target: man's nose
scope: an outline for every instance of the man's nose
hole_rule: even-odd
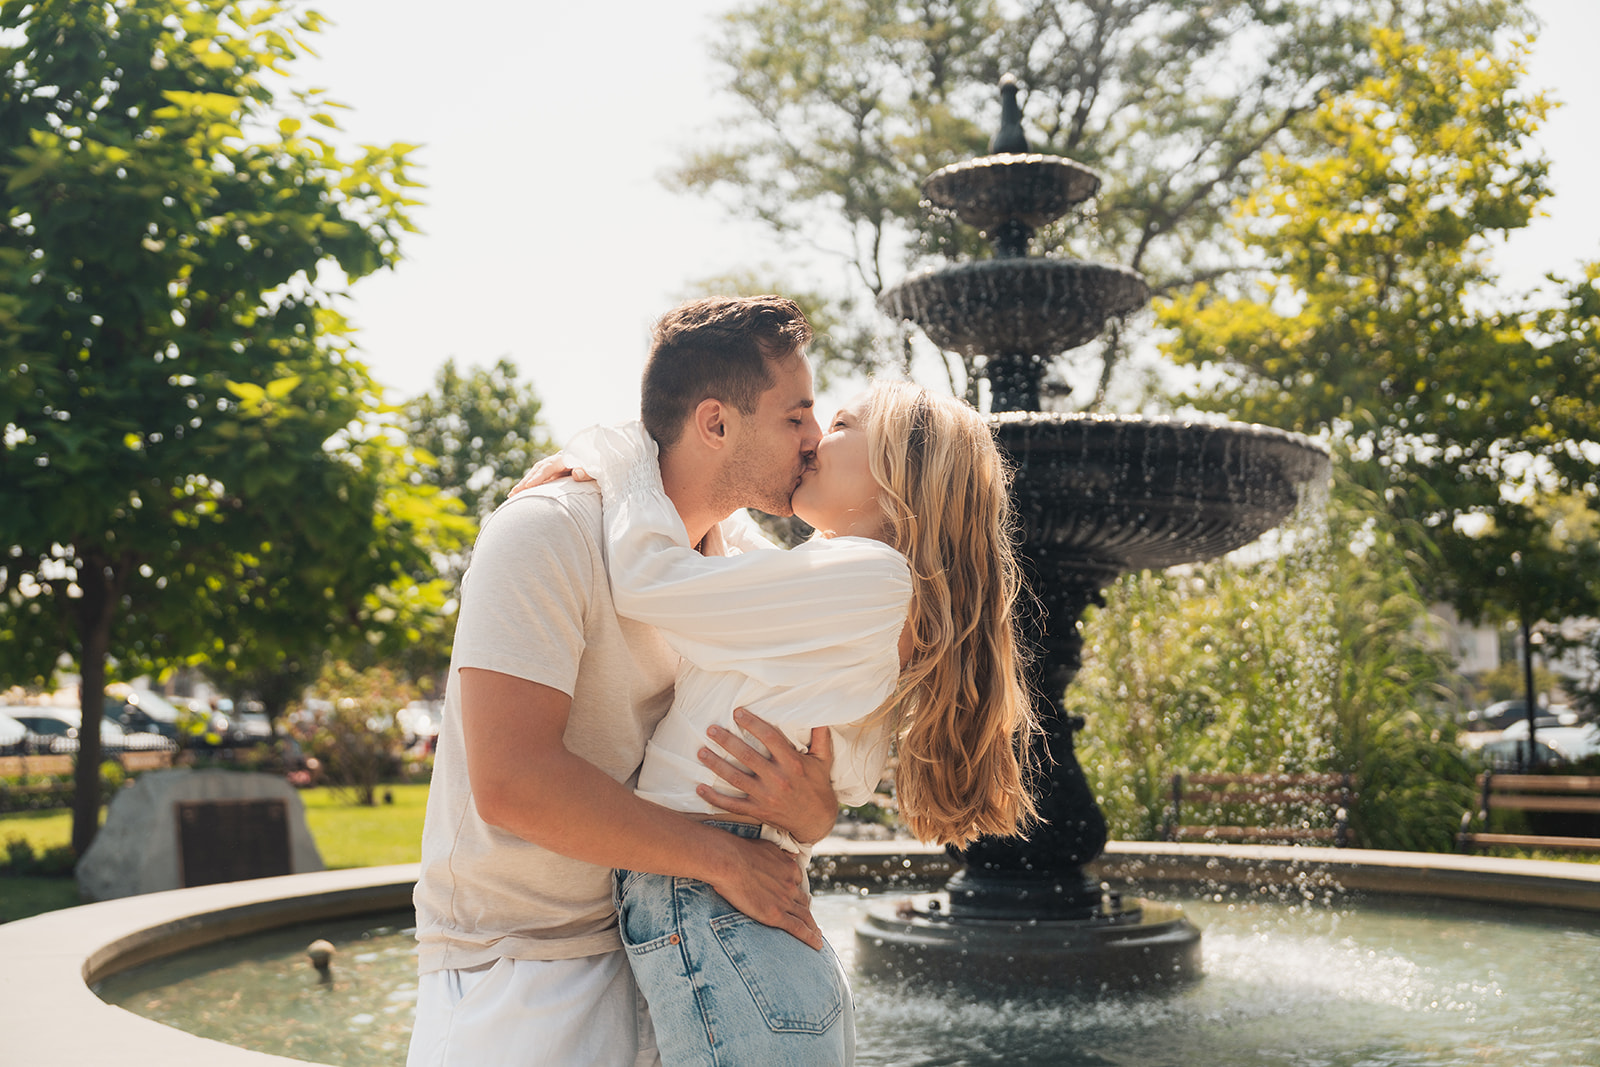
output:
[[[818,447],[822,434],[820,426],[813,413],[808,411],[802,426],[803,435],[801,445],[801,451],[808,461]]]

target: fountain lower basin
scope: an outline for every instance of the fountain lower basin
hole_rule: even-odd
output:
[[[132,1014],[98,999],[89,986],[141,963],[265,930],[393,911],[407,906],[417,867],[407,866],[329,872],[176,891],[85,906],[0,926],[0,1022],[9,1059],[40,1066],[111,1062],[127,1065],[268,1067],[302,1062],[220,1044]],[[1451,901],[1490,905],[1478,936],[1514,944],[1536,908],[1558,941],[1576,938],[1591,958],[1600,921],[1600,865],[1335,849],[1113,843],[1094,871],[1116,886],[1132,878],[1147,886],[1203,885],[1209,898],[1233,892],[1247,905],[1265,887],[1299,900],[1318,901],[1339,890],[1417,901]],[[980,1047],[983,1037],[963,1036],[962,1029],[1037,1030],[1043,1012],[1072,1034],[1098,1020],[1123,1029],[1094,998],[962,1004],[964,998],[896,1002],[890,1017],[913,1016],[926,1041],[944,1040],[954,1048]],[[822,852],[818,871],[832,869],[835,879],[859,882],[878,876],[939,876],[948,864],[944,856],[924,849],[878,848]],[[1149,999],[1134,1020],[1153,1013],[1162,1026],[1191,1017],[1197,1026],[1220,1026],[1209,998],[1237,976],[1213,974],[1175,1000]],[[1295,1033],[1303,1023],[1266,1005],[1251,1015],[1250,1027]],[[870,907],[867,899],[828,898],[847,911],[836,920],[847,931]],[[894,995],[891,984],[862,983],[863,1014]],[[1600,1062],[1592,1031],[1571,1036],[1586,1050],[1558,1062]],[[1021,1054],[1013,1061],[987,1059],[975,1052],[938,1062],[1064,1062]],[[1444,1063],[1450,1060],[1378,1059],[1350,1063]],[[1219,908],[1227,915],[1228,899],[1188,905]],[[841,954],[853,956],[848,936],[840,936]],[[900,1034],[908,1024],[902,1019],[884,1023]],[[1204,927],[1217,921],[1203,912],[1194,915]],[[1224,944],[1260,936],[1245,930]],[[1322,990],[1331,1004],[1342,996],[1332,988]],[[1566,1011],[1565,1018],[1593,1018],[1591,1003],[1587,1015]],[[1124,1012],[1126,997],[1105,998]],[[907,1061],[865,1057],[862,1063]],[[1505,1058],[1471,1062],[1528,1063]],[[1083,1058],[1084,1065],[1117,1061]]]

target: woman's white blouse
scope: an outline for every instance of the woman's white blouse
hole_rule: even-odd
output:
[[[891,694],[899,673],[898,645],[912,595],[909,568],[904,556],[881,542],[856,537],[818,538],[789,551],[756,551],[727,556],[703,556],[689,545],[683,522],[662,487],[654,442],[636,421],[619,426],[586,429],[564,451],[568,464],[593,476],[601,487],[612,597],[618,614],[653,625],[681,656],[672,706],[649,742],[636,789],[639,796],[681,812],[716,812],[694,792],[698,782],[733,791],[695,759],[713,722],[735,731],[731,711],[742,706],[781,729],[798,750],[808,747],[812,726],[830,726],[834,734],[833,786],[842,804],[857,805],[869,800],[882,775],[890,739],[882,723],[860,724]]]

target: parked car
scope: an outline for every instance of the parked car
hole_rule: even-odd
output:
[[[26,727],[30,735],[29,747],[32,751],[62,754],[78,752],[82,719],[80,709],[56,705],[29,705],[12,708],[7,714]],[[101,751],[110,754],[126,751],[169,750],[177,747],[171,739],[152,734],[127,734],[116,721],[101,719]]]
[[[1466,716],[1468,729],[1476,731],[1503,730],[1515,723],[1526,723],[1526,701],[1522,699],[1510,699],[1493,703],[1483,709],[1469,711]],[[1547,721],[1550,726],[1563,726],[1576,724],[1577,716],[1565,704],[1540,708],[1536,716],[1537,726],[1544,727]]]
[[[403,731],[405,744],[409,747],[420,746],[423,751],[431,751],[440,729],[443,701],[415,700],[398,711],[395,717]]]
[[[273,736],[272,727],[269,717],[263,711],[247,710],[236,710],[231,714],[227,734],[229,741],[234,744],[249,745],[270,742]]]
[[[0,712],[0,755],[20,754],[26,751],[26,743],[28,736],[28,730],[23,724],[6,714]]]
[[[1560,720],[1552,717],[1552,723],[1547,728],[1542,717],[1536,723],[1535,739],[1538,745],[1550,747],[1563,761],[1574,762],[1600,754],[1600,726],[1593,723],[1581,725],[1560,725]],[[1509,725],[1501,734],[1501,742],[1524,743],[1528,735],[1526,720]]]
[[[157,734],[177,742],[181,737],[179,722],[182,711],[158,694],[120,686],[106,693],[105,716],[121,726],[125,732]]]

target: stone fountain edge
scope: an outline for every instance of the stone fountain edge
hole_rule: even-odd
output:
[[[9,1053],[32,1067],[113,1062],[129,1067],[271,1067],[304,1062],[241,1049],[162,1025],[101,1001],[90,989],[90,983],[137,964],[203,944],[301,922],[379,912],[407,906],[419,866],[407,865],[330,871],[171,891],[80,906],[0,925],[0,1026]],[[1284,885],[1316,892],[1331,889],[1600,913],[1600,865],[1447,854],[1301,847],[1113,842],[1090,868],[1108,882],[1213,882],[1230,886]],[[950,862],[941,849],[910,842],[864,842],[829,839],[818,846],[812,869],[839,882],[882,874],[934,878],[949,873]]]

